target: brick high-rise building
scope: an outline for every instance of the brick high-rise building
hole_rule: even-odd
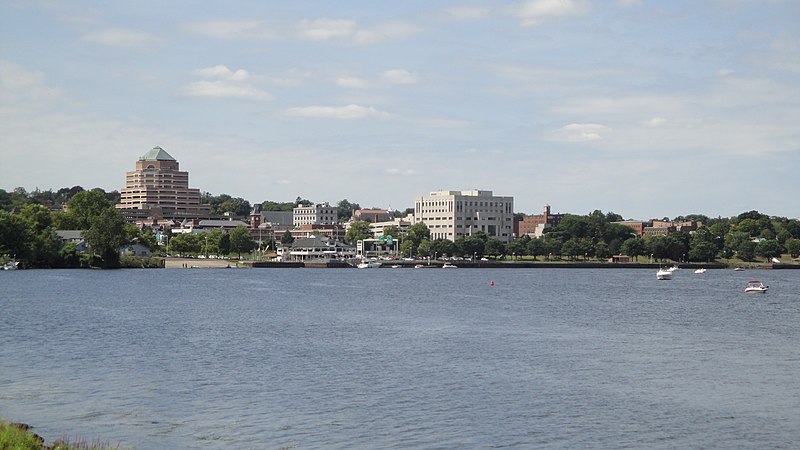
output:
[[[174,219],[183,218],[197,218],[210,216],[210,206],[200,204],[200,190],[195,188],[189,188],[188,171],[179,171],[179,162],[160,147],[156,146],[138,159],[135,170],[126,173],[126,185],[121,191],[121,199],[116,208],[126,210],[147,210],[150,216]]]

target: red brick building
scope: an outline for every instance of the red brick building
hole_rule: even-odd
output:
[[[195,188],[189,188],[189,177],[188,172],[179,170],[179,162],[161,148],[157,146],[138,159],[135,170],[127,172],[125,188],[121,189],[121,198],[116,208],[124,210],[149,210],[148,215],[153,217],[168,218],[196,218],[210,216],[210,206],[200,204],[200,190]]]

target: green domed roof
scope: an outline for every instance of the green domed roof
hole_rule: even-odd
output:
[[[141,160],[148,160],[171,161],[176,161],[175,159],[159,146],[156,146],[138,159]]]

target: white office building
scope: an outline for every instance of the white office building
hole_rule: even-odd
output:
[[[465,237],[481,231],[491,237],[507,243],[513,240],[513,197],[507,196],[494,196],[492,191],[470,190],[466,191],[437,191],[415,199],[415,208],[414,223],[423,222],[428,226],[432,239],[447,239],[453,241],[461,237]]]
[[[337,216],[338,208],[327,203],[308,206],[298,206],[293,209],[293,224],[296,228],[302,225],[335,225],[338,221]]]

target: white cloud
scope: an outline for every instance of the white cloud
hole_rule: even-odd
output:
[[[410,169],[388,168],[383,171],[386,173],[392,175],[407,176],[411,176],[416,174],[418,172],[414,171],[416,170]]]
[[[491,10],[485,7],[476,5],[463,5],[446,8],[444,10],[445,14],[452,18],[459,20],[470,20],[481,19],[487,17],[491,14]]]
[[[12,101],[25,103],[33,101],[46,100],[60,95],[59,90],[47,85],[45,77],[42,72],[29,69],[9,61],[0,59],[0,104],[8,106]]]
[[[667,120],[661,117],[654,117],[652,118],[647,120],[643,122],[643,125],[650,127],[658,127],[664,125],[667,121]]]
[[[226,39],[265,39],[272,40],[293,39],[324,42],[329,41],[360,45],[371,44],[387,40],[403,38],[420,31],[418,26],[409,23],[399,22],[385,22],[366,28],[360,26],[355,20],[347,19],[317,18],[319,19],[307,19],[294,23],[286,24],[260,20],[220,20],[188,23],[184,26],[188,31],[213,38]]]
[[[223,64],[210,67],[196,69],[193,73],[198,76],[211,79],[191,82],[181,90],[182,95],[192,97],[227,98],[255,100],[269,100],[273,98],[269,93],[246,82],[250,77],[249,72],[243,69],[233,71]]]
[[[302,20],[297,27],[297,36],[303,39],[314,40],[325,40],[347,38],[351,38],[357,33],[358,29],[357,23],[353,20],[335,19],[326,19],[307,20]]]
[[[639,6],[643,5],[641,0],[616,0],[617,5],[618,5],[622,7],[632,7]]]
[[[206,78],[214,78],[233,81],[243,81],[249,79],[249,74],[246,70],[240,69],[232,72],[226,65],[216,65],[216,66],[198,69],[193,72],[196,75]]]
[[[367,89],[373,87],[373,84],[368,81],[358,77],[350,76],[341,76],[336,79],[336,84],[342,87],[349,88],[363,89]]]
[[[183,90],[183,95],[191,97],[231,98],[255,100],[268,100],[272,98],[271,95],[264,91],[249,85],[232,83],[226,81],[218,80],[216,81],[198,81],[188,84]]]
[[[514,16],[521,20],[522,26],[535,26],[540,25],[548,20],[585,14],[590,8],[590,4],[584,0],[528,0],[517,7],[514,12]]]
[[[385,81],[391,84],[413,84],[418,82],[418,77],[414,74],[406,70],[400,69],[394,69],[386,71],[381,74],[381,78]]]
[[[94,43],[114,47],[119,47],[142,48],[159,42],[158,38],[149,34],[144,32],[114,28],[94,32],[83,36],[83,40]]]
[[[319,118],[346,119],[384,118],[389,117],[388,113],[380,111],[372,107],[366,107],[353,104],[341,107],[321,106],[294,107],[287,110],[286,115],[294,117]]]
[[[259,20],[215,20],[211,21],[195,22],[184,25],[184,28],[191,32],[213,38],[228,39],[276,39],[280,38],[280,34],[275,32],[275,28],[270,26],[267,22]]]
[[[551,140],[569,142],[585,142],[601,140],[605,134],[611,133],[612,129],[603,125],[590,123],[572,123],[551,132]]]

